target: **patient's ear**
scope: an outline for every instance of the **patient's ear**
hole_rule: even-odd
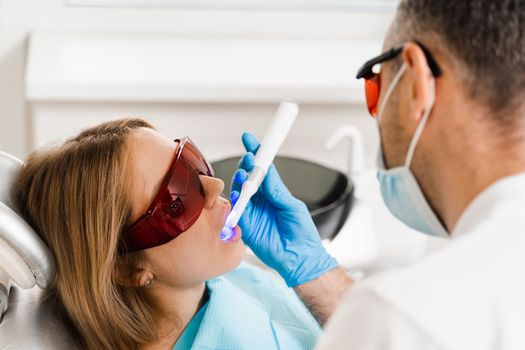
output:
[[[153,280],[154,275],[150,269],[141,267],[131,267],[128,265],[121,263],[116,263],[113,273],[113,278],[115,282],[119,285],[132,288],[135,287],[142,287],[146,285],[148,280]]]

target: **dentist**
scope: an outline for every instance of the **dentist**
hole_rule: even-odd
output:
[[[245,243],[269,266],[275,269],[298,294],[325,329],[318,349],[478,349],[523,349],[525,345],[525,27],[525,0],[402,0],[384,43],[385,53],[365,63],[357,76],[364,79],[368,109],[376,117],[381,143],[378,155],[378,178],[384,202],[393,214],[407,225],[425,234],[447,237],[452,241],[446,247],[409,266],[387,272],[353,283],[323,247],[305,205],[290,194],[272,166],[258,193],[253,197],[240,222]],[[258,143],[252,135],[245,134],[242,140],[247,151],[234,177],[232,199],[236,198],[241,185],[252,166]]]

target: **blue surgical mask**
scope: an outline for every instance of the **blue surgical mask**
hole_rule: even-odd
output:
[[[416,129],[408,150],[404,165],[389,169],[385,169],[381,144],[378,151],[377,164],[378,168],[377,177],[380,183],[381,193],[385,204],[393,215],[410,227],[418,231],[434,236],[448,237],[449,235],[447,231],[430,206],[423,193],[415,177],[411,171],[410,167],[415,149],[434,104],[435,98],[435,86],[432,82],[430,98],[428,105],[422,118]],[[377,121],[379,125],[387,102],[402,76],[408,67],[404,64],[394,78],[380,106]]]

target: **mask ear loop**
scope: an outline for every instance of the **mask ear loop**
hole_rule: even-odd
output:
[[[404,62],[402,66],[403,67],[401,67],[387,90],[387,91],[383,100],[382,100],[378,110],[378,117],[376,118],[378,123],[379,123],[383,115],[383,113],[385,106],[398,83],[403,75],[406,71],[407,70],[407,66]]]
[[[428,102],[427,107],[421,120],[417,127],[408,150],[405,162],[405,167],[409,168],[412,161],[416,146],[420,138],[429,117],[435,102],[435,79],[433,78],[430,84],[430,97]]]

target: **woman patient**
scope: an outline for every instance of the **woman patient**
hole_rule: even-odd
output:
[[[213,170],[194,144],[187,137],[173,141],[157,133],[150,124],[140,119],[123,119],[102,124],[86,130],[57,147],[37,151],[30,155],[21,170],[14,185],[12,196],[19,211],[52,250],[57,264],[57,273],[51,292],[59,308],[75,327],[85,349],[303,349],[313,348],[321,329],[291,289],[268,273],[241,263],[245,252],[239,228],[232,240],[225,242],[218,238],[230,208],[229,202],[220,196],[224,186],[222,181],[213,177]]]

